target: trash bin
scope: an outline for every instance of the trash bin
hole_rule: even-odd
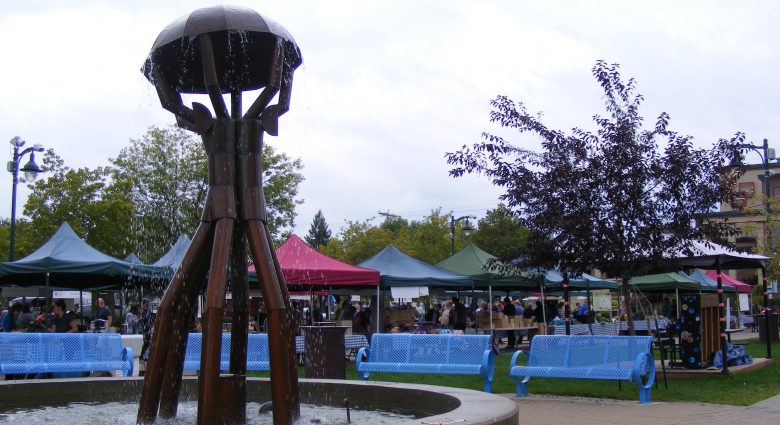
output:
[[[304,378],[345,379],[345,351],[344,338],[347,327],[339,326],[302,326],[304,341]]]
[[[769,334],[771,342],[780,342],[780,334],[778,331],[778,313],[769,313]],[[766,342],[766,319],[764,314],[754,315],[754,319],[758,324],[759,334],[759,338],[760,342]]]

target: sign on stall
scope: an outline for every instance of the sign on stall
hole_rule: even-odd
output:
[[[602,295],[593,295],[593,305],[592,307],[594,311],[611,311],[612,307],[612,300],[611,295],[607,294]]]

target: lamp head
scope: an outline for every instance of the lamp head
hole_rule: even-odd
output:
[[[473,230],[474,230],[469,221],[467,217],[465,220],[465,222],[462,228],[463,233],[467,236],[470,235]]]
[[[25,180],[29,182],[34,181],[38,174],[42,172],[41,168],[37,164],[34,159],[34,152],[30,152],[30,160],[20,169],[24,174]]]

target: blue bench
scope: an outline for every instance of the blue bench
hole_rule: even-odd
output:
[[[248,335],[247,354],[247,365],[246,370],[251,371],[270,371],[270,365],[267,334],[254,333]],[[193,371],[199,371],[201,365],[202,333],[189,333],[185,353],[184,370]],[[231,333],[223,333],[222,337],[220,361],[220,370],[224,372],[229,371],[230,365],[230,353]]]
[[[356,367],[359,379],[368,380],[370,372],[415,373],[482,375],[485,392],[491,392],[494,372],[494,356],[489,335],[419,334],[373,334],[368,352],[367,360],[363,360],[367,348],[361,348],[356,355]]]
[[[639,390],[639,403],[650,403],[651,388],[655,378],[655,363],[650,351],[653,338],[648,336],[575,336],[544,335],[533,338],[529,354],[521,350],[513,355],[510,364],[510,376],[517,383],[516,394],[519,398],[528,395],[527,383],[531,377],[550,378],[568,378],[612,380],[635,382]],[[518,366],[517,361],[520,354],[527,354],[528,366]],[[641,376],[647,374],[647,382],[643,385]]]
[[[42,373],[68,374],[86,372],[109,372],[121,370],[125,376],[131,376],[133,372],[133,357],[131,348],[122,346],[121,335],[108,333],[0,333],[0,374],[11,375],[22,375]]]

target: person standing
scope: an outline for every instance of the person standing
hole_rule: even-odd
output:
[[[35,327],[35,317],[32,311],[31,304],[28,302],[24,302],[21,306],[21,313],[17,316],[16,329],[23,331],[28,331],[28,329]]]
[[[64,300],[58,298],[53,305],[53,315],[49,329],[51,332],[60,333],[74,333],[79,332],[75,318],[70,315],[66,310],[66,304]]]
[[[140,355],[140,358],[145,361],[148,357],[148,350],[151,342],[154,318],[154,316],[151,310],[149,300],[147,299],[143,299],[139,311],[139,319],[137,327],[137,331],[143,335],[143,343]]]
[[[512,318],[516,315],[514,305],[508,295],[504,300],[503,307],[503,314],[508,318]],[[510,329],[506,331],[507,337],[507,348],[516,348],[516,336],[514,330]]]
[[[96,314],[96,320],[100,320],[104,321],[102,328],[107,330],[111,328],[113,320],[111,309],[105,305],[105,302],[103,298],[98,298],[97,303],[98,306]]]
[[[133,305],[130,309],[126,316],[125,323],[125,334],[131,335],[141,333],[138,330],[140,309],[139,305]]]
[[[453,297],[452,300],[453,306],[450,313],[450,322],[453,329],[459,333],[464,333],[467,325],[467,310],[465,306],[461,303],[457,297]]]
[[[17,322],[18,318],[22,311],[22,304],[18,302],[11,306],[3,317],[3,332],[11,332],[17,330]]]
[[[452,301],[445,301],[445,307],[441,314],[439,320],[440,324],[446,327],[451,327],[451,313],[453,305]]]

